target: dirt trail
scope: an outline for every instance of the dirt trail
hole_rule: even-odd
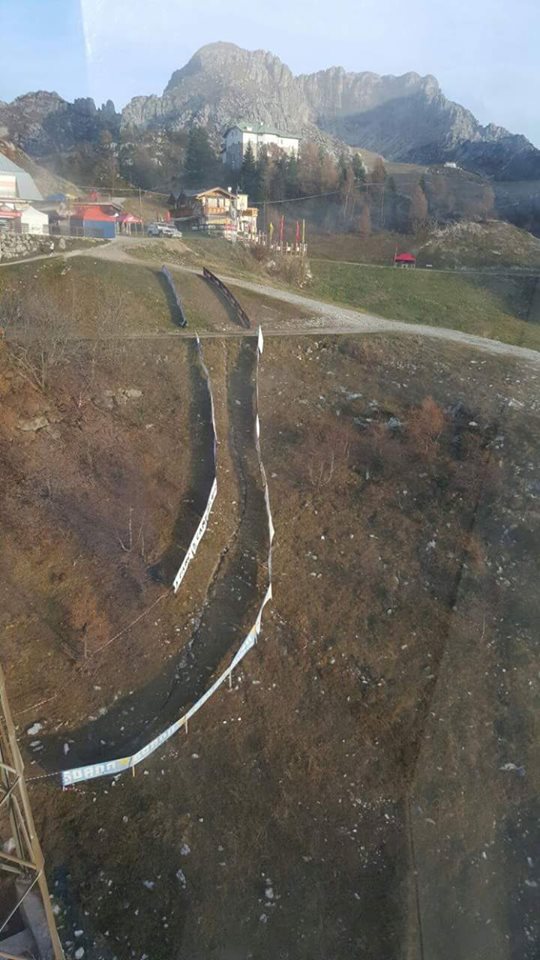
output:
[[[385,332],[427,337],[472,346],[485,352],[525,359],[540,365],[540,355],[537,351],[481,337],[444,327],[439,328],[421,324],[413,324],[387,319],[311,298],[269,285],[220,274],[220,278],[228,285],[292,304],[321,317],[320,323],[313,319],[295,322],[294,329],[285,327],[270,332],[282,335],[293,334],[299,336],[304,334],[377,333]],[[69,251],[63,257],[86,256],[140,266],[141,262],[129,253],[130,241],[125,238],[118,238],[109,244],[95,249]],[[167,266],[177,271],[201,275],[201,269],[168,261]],[[57,253],[31,259],[49,259]],[[14,261],[0,266],[13,265]],[[18,262],[31,262],[27,260]]]
[[[241,344],[228,346],[230,371],[228,378],[229,447],[236,474],[236,484],[241,500],[240,521],[233,536],[222,552],[216,564],[206,599],[195,621],[193,633],[186,647],[176,656],[166,662],[159,674],[143,687],[117,701],[104,716],[70,733],[73,744],[69,756],[70,765],[99,762],[135,752],[176,718],[205,691],[209,680],[229,651],[237,648],[253,621],[261,599],[259,580],[267,550],[267,528],[265,507],[254,441],[254,374],[256,358],[256,344],[245,339]],[[65,737],[44,739],[43,766],[49,770],[67,767],[62,751]],[[164,562],[171,562],[175,546]],[[218,492],[217,509],[227,509],[220,504]]]

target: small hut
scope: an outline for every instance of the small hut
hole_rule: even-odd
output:
[[[29,205],[22,210],[20,218],[21,228],[21,232],[30,234],[41,235],[49,234],[49,218],[48,214]]]
[[[143,233],[143,222],[141,218],[130,213],[124,212],[119,215],[118,220],[119,227],[122,234],[135,235]]]
[[[412,268],[416,268],[416,256],[410,253],[404,252],[406,253],[396,254],[394,258],[394,266],[401,267]]]
[[[94,204],[82,204],[77,207],[70,220],[70,230],[73,235],[106,239],[112,239],[116,236],[118,228],[118,214],[114,212],[107,212],[102,205]]]

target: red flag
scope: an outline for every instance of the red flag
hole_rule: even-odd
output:
[[[296,245],[300,244],[301,235],[300,232],[300,224],[298,220],[297,219],[296,226]]]

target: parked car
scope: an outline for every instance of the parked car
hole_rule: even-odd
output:
[[[146,233],[150,236],[161,236],[178,238],[182,238],[182,232],[173,225],[163,222],[156,222],[149,225]]]

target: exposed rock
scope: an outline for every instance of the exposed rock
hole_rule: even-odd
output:
[[[120,404],[124,404],[128,402],[128,400],[139,399],[143,394],[141,390],[136,388],[118,388],[114,390],[109,389],[104,392],[104,401],[106,408],[111,409],[115,403]]]
[[[19,97],[9,104],[0,104],[0,125],[15,144],[32,155],[39,156],[71,149],[74,145],[83,141],[98,142],[101,131],[106,128],[114,134],[118,131],[120,118],[110,100],[99,110],[91,98],[80,98],[71,103],[67,102],[55,92],[37,91]]]
[[[49,420],[44,416],[37,416],[29,420],[20,421],[19,425],[19,429],[25,432],[36,432],[49,426]]]
[[[147,128],[178,130],[196,125],[208,127],[216,142],[229,122],[241,119],[256,122],[321,143],[341,142],[380,153],[391,160],[436,164],[448,160],[457,161],[471,171],[501,179],[540,179],[540,152],[525,137],[514,135],[493,123],[483,127],[469,110],[445,98],[435,77],[411,72],[398,76],[348,72],[339,67],[296,77],[279,58],[263,50],[247,51],[231,43],[218,42],[202,47],[183,68],[174,72],[162,96],[138,96],[132,99],[119,116],[110,100],[99,110],[89,97],[69,103],[55,93],[40,91],[22,96],[8,104],[0,103],[0,131],[33,156],[57,155],[83,142],[98,143],[102,132],[106,129],[117,142],[121,124]]]
[[[231,43],[212,43],[200,49],[182,69],[174,72],[162,96],[136,97],[124,109],[121,122],[147,127],[163,125],[175,130],[190,125],[205,125],[220,133],[229,122],[240,119],[267,124],[282,131],[317,140],[325,133],[351,144],[381,153],[389,159],[432,163],[454,159],[477,170],[512,176],[513,164],[520,177],[540,176],[540,153],[523,137],[513,135],[493,124],[483,127],[469,110],[445,98],[435,77],[412,72],[399,76],[382,76],[369,72],[353,73],[337,67],[307,75],[295,76],[279,58],[265,51],[246,51]]]

